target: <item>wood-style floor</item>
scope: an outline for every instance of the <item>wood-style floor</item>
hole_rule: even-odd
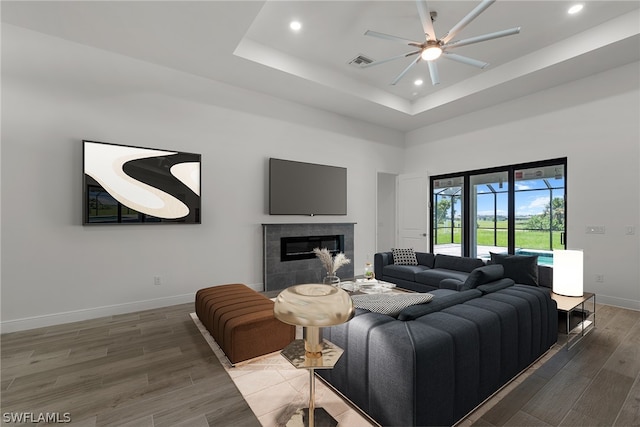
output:
[[[188,314],[194,311],[193,303],[170,307],[3,335],[1,339],[1,412],[4,419],[6,413],[20,414],[25,412],[34,414],[58,412],[61,418],[67,412],[74,424],[85,426],[123,426],[140,427],[181,426],[188,427],[223,426],[260,426],[259,422]]]
[[[597,305],[596,316],[596,328],[579,343],[568,351],[563,347],[530,374],[526,373],[506,390],[498,395],[494,402],[490,402],[469,417],[466,424],[478,427],[487,426],[640,426],[640,312],[608,306]],[[565,339],[561,335],[559,344]]]
[[[260,424],[217,359],[189,316],[194,304],[184,304],[170,307],[3,335],[1,339],[1,410],[3,419],[6,413],[69,413],[74,425],[99,426],[256,426]],[[517,380],[460,424],[478,426],[640,426],[640,312],[598,305],[595,330],[570,351],[561,350]]]

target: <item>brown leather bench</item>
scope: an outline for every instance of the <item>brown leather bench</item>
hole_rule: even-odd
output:
[[[227,284],[197,290],[195,301],[196,314],[200,320],[224,352],[227,357],[232,364],[277,351],[283,348],[295,339],[295,326],[286,324],[276,319],[273,313],[274,302],[243,284]]]

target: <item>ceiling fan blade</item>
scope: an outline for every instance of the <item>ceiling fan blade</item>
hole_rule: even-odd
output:
[[[444,45],[443,48],[454,48],[468,45],[476,43],[490,40],[507,36],[518,34],[520,31],[520,27],[513,28],[496,32],[478,36],[452,42]]]
[[[495,0],[483,0],[482,2],[453,27],[449,31],[449,32],[442,37],[441,40],[443,44],[447,43],[460,31],[481,14],[485,10],[495,2]]]
[[[371,36],[388,40],[401,43],[402,44],[414,46],[421,46],[422,43],[403,38],[369,30],[367,30],[363,35]]]
[[[423,28],[427,40],[436,40],[435,30],[434,29],[433,24],[426,0],[416,0],[417,7],[420,18]]]
[[[443,57],[449,59],[469,65],[477,67],[483,69],[490,65],[489,63],[481,61],[471,58],[453,53],[447,52],[443,52]]]
[[[371,67],[398,59],[408,57],[417,54],[421,52],[420,50],[418,50],[411,52],[391,57],[376,61],[370,63],[365,65],[361,66],[361,68],[367,68]]]
[[[395,78],[391,84],[392,85],[396,85],[412,67],[421,60],[421,56],[417,56],[415,60],[414,60]]]
[[[439,84],[440,82],[438,69],[437,65],[435,61],[426,61],[428,66],[431,79],[432,83],[434,86]]]

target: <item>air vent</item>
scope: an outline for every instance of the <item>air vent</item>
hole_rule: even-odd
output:
[[[374,60],[367,57],[363,55],[359,55],[353,59],[349,62],[349,64],[357,67],[361,67],[372,63]]]

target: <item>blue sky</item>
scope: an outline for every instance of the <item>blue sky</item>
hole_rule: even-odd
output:
[[[542,214],[549,201],[549,195],[548,190],[532,191],[522,191],[526,190],[546,188],[542,180],[530,180],[516,183],[516,216],[528,216]],[[478,215],[493,215],[493,197],[489,195],[478,196]],[[506,187],[502,189],[506,192],[498,195],[498,200],[497,215],[502,216],[507,216],[507,202]],[[563,197],[563,189],[553,190],[553,197]],[[459,201],[455,205],[456,216],[458,218],[462,209]],[[550,180],[552,185],[559,186],[563,184],[561,180]]]
[[[542,190],[538,191],[531,191],[516,193],[515,208],[516,216],[526,216],[537,215],[543,213],[545,208],[549,203],[549,194],[548,190]],[[478,197],[478,215],[493,215],[493,198],[489,196]],[[506,194],[498,198],[498,215],[507,216],[507,199]],[[554,197],[562,197],[562,192],[560,189],[553,192]]]

